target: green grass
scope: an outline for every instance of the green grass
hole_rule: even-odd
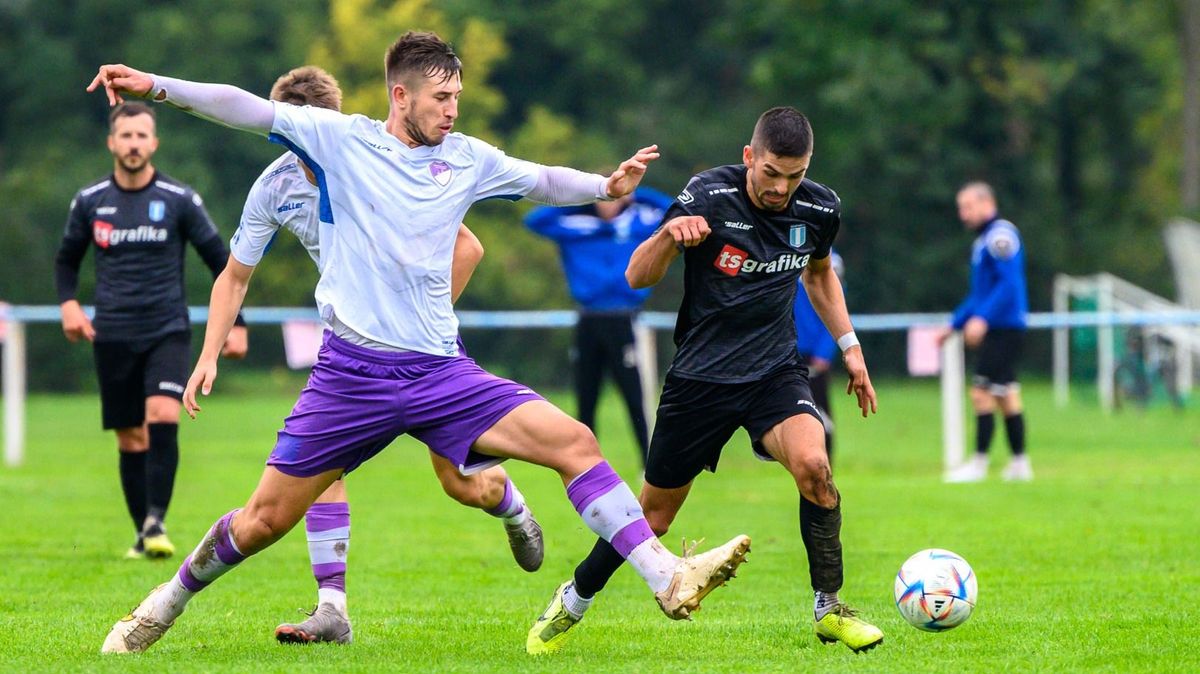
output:
[[[0,472],[0,669],[81,671],[614,671],[1199,671],[1200,529],[1200,413],[1157,410],[1106,417],[1089,406],[1054,411],[1046,386],[1027,387],[1034,484],[942,485],[937,389],[925,383],[883,382],[881,415],[863,422],[841,404],[836,478],[844,496],[845,597],[886,631],[885,645],[863,656],[818,644],[811,634],[811,596],[797,522],[797,495],[785,471],[752,458],[742,435],[729,446],[718,476],[703,475],[668,540],[673,546],[681,533],[717,542],[744,531],[755,538],[751,561],[735,582],[712,596],[694,622],[670,622],[660,615],[643,584],[626,568],[615,577],[559,656],[535,661],[522,652],[526,628],[594,540],[575,515],[554,475],[526,465],[508,465],[545,528],[548,546],[545,566],[533,576],[516,569],[497,521],[440,496],[424,447],[408,439],[399,442],[349,478],[354,533],[348,580],[357,643],[349,647],[279,647],[272,640],[273,627],[312,603],[315,593],[300,529],[198,596],[170,634],[149,653],[131,658],[103,658],[96,653],[110,625],[174,570],[176,563],[124,562],[118,558],[132,538],[119,490],[113,441],[99,430],[97,401],[90,397],[34,397],[29,404],[28,465]],[[293,396],[215,396],[198,422],[184,422],[182,463],[170,524],[176,544],[189,549],[214,519],[248,497]],[[967,625],[943,634],[922,633],[904,624],[892,605],[892,576],[908,554],[935,545],[963,554],[979,573],[980,604]],[[605,401],[601,442],[620,472],[636,481],[638,467],[618,403]]]

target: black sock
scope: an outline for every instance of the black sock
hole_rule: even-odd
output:
[[[987,454],[993,437],[995,426],[994,414],[990,413],[976,415],[976,453],[982,455]]]
[[[147,513],[147,452],[141,452],[119,451],[119,469],[122,487],[128,511],[134,522],[135,528],[140,532]]]
[[[575,590],[581,598],[588,599],[604,588],[607,582],[625,561],[610,543],[599,539],[589,554],[576,568],[574,576]]]
[[[800,526],[802,538],[808,557],[811,584],[814,590],[829,593],[835,593],[842,588],[843,581],[843,564],[840,537],[841,518],[840,503],[834,509],[827,509],[800,496]]]
[[[1022,456],[1025,452],[1025,427],[1023,413],[1019,412],[1005,418],[1005,424],[1008,441],[1013,456]]]
[[[178,424],[168,423],[152,423],[148,425],[150,446],[146,466],[147,476],[148,510],[146,514],[159,521],[164,519],[171,500],[179,456],[177,437],[178,433]]]

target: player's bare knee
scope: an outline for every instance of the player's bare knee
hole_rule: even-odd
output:
[[[482,504],[483,490],[476,480],[470,480],[457,476],[439,476],[442,487],[446,495],[455,501],[467,507],[480,507]]]
[[[573,466],[593,465],[603,458],[601,454],[599,445],[592,431],[585,425],[576,421],[572,421],[572,429],[566,444],[562,451],[563,458]]]
[[[125,453],[138,453],[148,451],[148,435],[143,427],[139,427],[117,429],[115,432],[117,439],[119,451]]]

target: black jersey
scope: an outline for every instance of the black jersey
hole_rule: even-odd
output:
[[[215,276],[224,268],[229,254],[195,190],[158,172],[143,190],[123,191],[111,176],[79,191],[73,199],[63,239],[56,258],[56,283],[60,303],[76,298],[79,265],[90,246],[96,250],[95,327],[97,341],[124,341],[149,340],[189,328],[184,281],[184,256],[186,244],[190,241]]]
[[[755,208],[746,191],[747,168],[732,164],[711,169],[694,176],[664,216],[664,223],[678,216],[691,215],[704,217],[712,232],[701,245],[685,249],[685,287],[674,336],[677,352],[669,372],[679,377],[719,383],[740,383],[758,380],[783,367],[797,363],[796,338],[793,311],[798,277],[811,259],[828,257],[840,224],[840,201],[834,191],[805,178],[785,210],[777,212]]]

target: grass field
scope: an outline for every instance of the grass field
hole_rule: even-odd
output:
[[[674,546],[683,534],[717,543],[743,531],[754,538],[751,562],[731,585],[714,593],[694,622],[671,622],[662,617],[636,574],[624,568],[575,631],[563,654],[535,661],[522,652],[526,628],[592,543],[551,473],[525,465],[509,466],[547,532],[547,558],[539,574],[524,574],[511,560],[499,522],[441,497],[423,446],[403,439],[349,478],[354,533],[348,580],[356,643],[348,647],[280,647],[271,638],[276,623],[297,619],[316,597],[301,529],[198,596],[169,635],[145,656],[102,659],[97,650],[111,624],[176,569],[176,562],[125,562],[119,558],[132,537],[119,490],[112,439],[99,431],[97,400],[91,397],[34,397],[29,404],[28,465],[18,470],[0,470],[0,669],[16,671],[595,671],[981,671],[1200,671],[1200,608],[1200,413],[1157,410],[1106,417],[1085,404],[1055,412],[1046,386],[1027,386],[1031,451],[1038,480],[1031,484],[942,485],[936,385],[882,382],[880,416],[864,422],[841,405],[836,476],[844,498],[845,598],[884,629],[884,646],[857,657],[842,646],[822,646],[811,636],[811,597],[797,523],[797,495],[785,471],[752,458],[741,435],[729,446],[718,476],[703,475],[668,540]],[[242,502],[255,484],[281,418],[294,402],[291,393],[275,396],[214,396],[199,421],[183,423],[183,460],[170,523],[176,544],[189,549],[216,517]],[[925,634],[905,625],[892,605],[892,575],[910,552],[934,546],[952,549],[971,561],[980,579],[980,604],[969,623],[946,634]],[[618,403],[605,401],[601,442],[618,471],[636,481],[638,466]],[[994,476],[1005,452],[995,452]]]

